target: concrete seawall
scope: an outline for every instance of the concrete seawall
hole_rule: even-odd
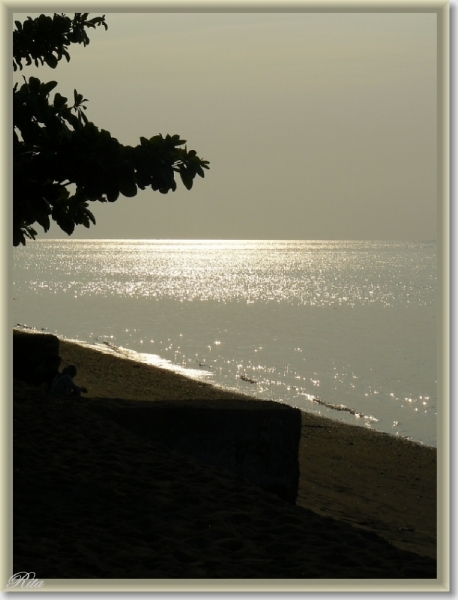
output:
[[[199,462],[229,471],[245,480],[279,496],[285,500],[294,503],[297,495],[299,478],[299,466],[298,457],[301,432],[301,411],[274,402],[254,401],[203,401],[196,400],[155,402],[150,403],[122,401],[117,401],[118,406],[107,406],[106,402],[102,405],[95,399],[90,401],[90,405],[95,411],[140,435],[152,441],[158,442]]]

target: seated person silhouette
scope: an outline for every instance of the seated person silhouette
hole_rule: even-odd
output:
[[[77,373],[77,368],[73,365],[69,365],[63,369],[61,374],[53,380],[50,390],[51,395],[61,398],[76,398],[81,396],[81,392],[87,393],[87,389],[76,385],[73,380]]]

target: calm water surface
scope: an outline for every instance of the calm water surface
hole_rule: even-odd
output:
[[[14,279],[12,323],[46,330],[83,342],[115,347],[140,360],[162,365],[260,398],[277,400],[331,418],[436,445],[436,349],[437,345],[436,278],[436,243],[300,241],[124,241],[41,240],[14,250]]]

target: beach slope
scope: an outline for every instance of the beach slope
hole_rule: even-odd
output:
[[[435,450],[305,413],[301,415],[298,450],[299,478],[296,505],[231,472],[179,451],[176,440],[145,434],[145,410],[135,411],[141,402],[157,406],[158,415],[164,404],[188,402],[206,412],[210,430],[212,412],[252,400],[166,371],[61,340],[59,350],[64,364],[76,364],[78,371],[77,382],[88,387],[88,397],[68,402],[52,399],[46,392],[19,380],[14,381],[14,529],[13,572],[34,571],[40,579],[340,579],[344,580],[436,579]],[[154,410],[149,410],[149,420],[154,423]]]

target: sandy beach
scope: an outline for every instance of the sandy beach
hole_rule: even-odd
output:
[[[167,403],[179,410],[181,406],[220,409],[253,400],[162,369],[61,340],[59,350],[63,366],[74,364],[79,369],[75,382],[89,389],[80,400],[64,401],[53,398],[44,390],[14,379],[14,546],[12,572],[35,571],[39,579],[108,579],[385,580],[436,580],[436,449],[302,412],[298,458],[300,473],[296,504],[292,504],[228,472],[211,467],[139,433],[141,423],[132,427],[132,416],[145,414],[133,408],[140,406],[160,407]],[[129,414],[130,425],[123,424],[123,415]]]

